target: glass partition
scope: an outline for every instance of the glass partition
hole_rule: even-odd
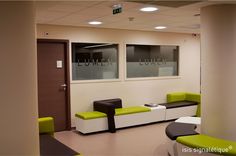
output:
[[[72,80],[88,80],[109,79],[117,79],[118,77],[118,44],[100,43],[72,43]]]
[[[178,76],[178,72],[179,52],[179,46],[175,46],[169,45],[171,46],[163,45],[143,45],[127,44],[126,47],[126,58],[127,74],[127,78],[134,78],[151,77],[172,76]]]

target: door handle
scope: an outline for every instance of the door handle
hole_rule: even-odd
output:
[[[64,92],[65,91],[67,86],[66,84],[62,84],[61,87],[63,87]]]
[[[61,87],[66,87],[67,85],[66,84],[62,84]]]

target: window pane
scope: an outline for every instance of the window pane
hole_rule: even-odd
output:
[[[127,46],[126,44],[127,72],[127,78],[148,77],[170,76],[177,76],[178,74],[178,70],[179,50],[179,46],[173,46],[151,45],[136,45],[128,44]]]
[[[72,80],[85,80],[106,79],[114,79],[118,78],[118,44],[98,43],[72,43]]]

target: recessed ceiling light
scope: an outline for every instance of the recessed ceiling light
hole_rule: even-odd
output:
[[[99,21],[91,21],[87,23],[90,23],[88,24],[95,25],[99,25],[103,23]]]
[[[159,9],[155,7],[143,7],[145,8],[141,8],[140,11],[146,12],[150,12],[157,11]]]
[[[162,26],[158,26],[156,27],[154,28],[156,29],[160,29],[158,30],[162,29],[166,29],[168,27]]]

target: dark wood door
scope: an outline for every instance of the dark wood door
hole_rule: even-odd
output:
[[[38,105],[39,117],[43,117],[50,116],[54,118],[55,126],[55,131],[60,131],[68,129],[70,126],[69,110],[68,95],[67,68],[67,46],[66,42],[57,41],[43,40],[38,40],[37,45],[37,50],[38,72]]]

